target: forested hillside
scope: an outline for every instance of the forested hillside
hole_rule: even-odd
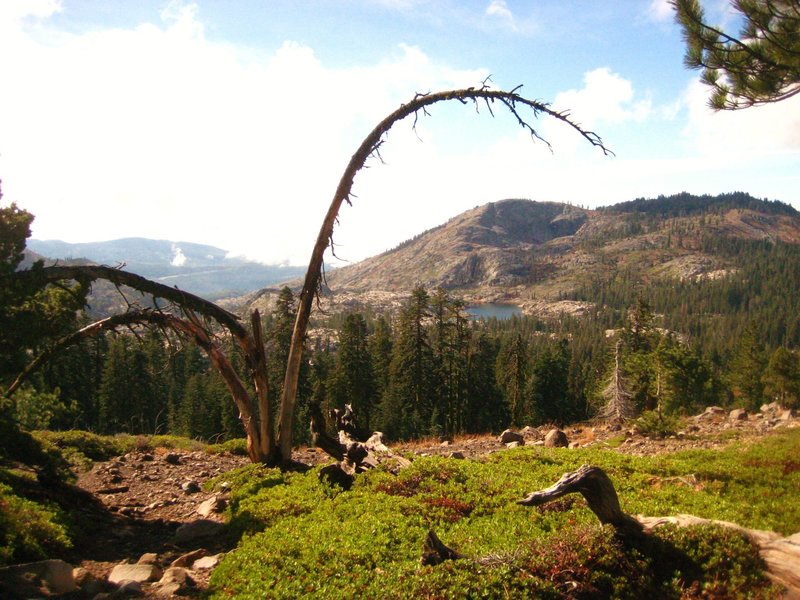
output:
[[[497,273],[497,282],[507,277],[534,280],[537,284],[524,290],[495,282],[492,287],[548,297],[553,306],[587,306],[582,314],[552,313],[485,321],[470,318],[459,286],[415,287],[410,275],[393,274],[395,286],[409,285],[410,293],[393,293],[394,310],[383,301],[370,305],[368,293],[347,305],[333,303],[315,317],[302,368],[295,436],[308,442],[307,422],[310,407],[333,408],[352,403],[363,428],[382,430],[394,439],[499,430],[511,425],[572,422],[603,414],[634,416],[653,410],[663,418],[715,404],[755,407],[773,399],[794,407],[800,402],[800,254],[798,213],[786,205],[733,194],[713,198],[677,197],[640,200],[594,211],[559,205],[512,201],[479,207],[379,258],[385,262],[397,252],[440,244],[442,233],[453,227],[471,244],[453,252],[453,261],[466,261],[487,251],[552,258],[551,268],[534,261],[538,275]],[[166,344],[163,335],[135,330],[84,340],[48,363],[14,401],[17,418],[28,428],[82,428],[108,433],[171,432],[212,441],[242,434],[228,389],[207,358],[194,345]],[[279,294],[261,294],[271,403],[278,404],[296,305],[292,289],[284,288]],[[612,378],[621,383],[615,393],[608,391]]]

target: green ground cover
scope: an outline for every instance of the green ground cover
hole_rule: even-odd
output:
[[[425,598],[590,597],[770,597],[777,594],[764,577],[756,549],[741,534],[717,527],[663,528],[642,541],[617,540],[610,528],[602,528],[579,496],[567,497],[536,510],[514,504],[528,492],[549,486],[563,473],[588,463],[604,468],[616,485],[623,509],[634,514],[657,515],[690,514],[788,534],[800,530],[800,463],[796,460],[800,429],[769,436],[755,444],[718,450],[702,450],[638,458],[610,451],[524,448],[496,453],[476,462],[421,456],[398,475],[376,470],[358,477],[352,490],[346,492],[319,482],[316,469],[302,475],[251,466],[217,479],[216,486],[225,481],[232,487],[231,532],[242,539],[212,576],[212,597]],[[433,566],[420,566],[421,542],[432,528],[444,542],[469,558]]]

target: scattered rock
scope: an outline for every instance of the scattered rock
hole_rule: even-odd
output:
[[[189,480],[181,484],[181,489],[187,494],[192,494],[201,491],[201,487],[197,482],[193,480]]]
[[[224,529],[224,525],[216,521],[205,519],[184,523],[177,530],[175,535],[174,542],[179,545],[186,544],[201,539],[219,535]]]
[[[513,441],[506,444],[507,449],[511,449],[519,447],[524,446],[524,440],[522,441]]]
[[[208,550],[201,548],[185,554],[176,559],[171,563],[170,567],[177,567],[188,568],[197,560],[208,555]]]
[[[15,593],[22,597],[38,597],[70,593],[77,589],[73,571],[73,566],[62,560],[52,559],[0,568],[0,592],[6,591]]]
[[[520,442],[524,444],[524,437],[520,433],[512,431],[511,429],[507,429],[500,434],[499,441],[503,444],[508,444],[512,442]]]
[[[730,411],[729,416],[729,420],[734,422],[739,421],[743,421],[748,419],[748,412],[744,409],[735,409]]]
[[[225,510],[228,501],[223,497],[215,495],[203,502],[197,507],[196,512],[203,517],[207,517],[213,513],[220,513]]]
[[[544,446],[552,448],[557,447],[567,447],[569,443],[567,436],[561,429],[551,429],[546,435],[544,441]]]
[[[158,560],[158,555],[155,553],[144,553],[140,558],[136,564],[156,565]]]
[[[568,448],[572,449],[576,449],[581,447],[581,444],[578,442],[573,441],[575,442],[569,442]]]
[[[538,431],[534,428],[528,425],[527,425],[520,432],[523,436],[530,437],[537,435]]]
[[[787,421],[791,420],[794,416],[794,411],[791,409],[786,409],[779,413],[777,417],[779,421]]]
[[[722,408],[718,406],[708,406],[704,412],[696,416],[695,419],[699,420],[703,420],[712,419],[719,416],[723,415],[726,411]]]
[[[177,465],[181,463],[181,457],[179,453],[173,452],[168,452],[164,457],[164,461],[172,465]]]
[[[459,451],[452,451],[448,456],[449,458],[462,460],[466,458],[463,452]]]
[[[212,569],[218,565],[222,558],[223,554],[218,554],[216,555],[203,557],[195,561],[192,566],[192,569],[196,571]]]
[[[112,570],[107,580],[111,583],[119,585],[127,581],[142,582],[155,581],[161,578],[162,574],[161,570],[155,565],[149,564],[118,564]]]

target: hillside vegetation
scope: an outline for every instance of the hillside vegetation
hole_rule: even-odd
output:
[[[244,537],[212,575],[213,598],[258,598],[267,592],[277,598],[431,597],[620,598],[780,597],[761,573],[762,565],[751,543],[739,533],[710,526],[656,529],[649,538],[637,541],[616,539],[611,528],[602,528],[580,498],[568,497],[536,510],[515,504],[527,492],[549,486],[565,472],[587,463],[600,466],[614,479],[624,511],[649,515],[689,513],[787,533],[800,529],[800,512],[794,498],[800,479],[793,456],[800,439],[797,429],[769,437],[745,449],[732,447],[722,451],[695,451],[639,459],[610,451],[525,448],[492,454],[474,462],[422,456],[397,475],[375,470],[360,476],[352,490],[344,492],[320,482],[315,473],[287,474],[254,466],[218,478],[215,485],[231,485],[231,528]],[[431,566],[420,566],[421,545],[429,529],[467,558]]]

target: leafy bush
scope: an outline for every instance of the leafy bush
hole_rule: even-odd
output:
[[[676,434],[679,428],[679,420],[677,416],[673,415],[660,414],[655,410],[643,412],[635,422],[636,429],[643,435],[654,438],[665,438]]]
[[[517,597],[522,598],[605,598],[780,597],[764,575],[757,549],[738,532],[711,526],[680,528],[667,526],[640,540],[622,542],[609,527],[600,527],[580,496],[570,496],[536,509],[515,504],[527,492],[549,486],[564,473],[588,462],[602,467],[614,481],[624,510],[634,514],[660,515],[687,512],[708,518],[735,521],[745,526],[790,532],[800,529],[800,507],[790,509],[800,483],[800,468],[793,468],[800,431],[794,430],[771,436],[746,449],[734,447],[721,451],[694,451],[650,458],[634,457],[601,450],[525,448],[495,453],[477,462],[422,456],[396,475],[378,469],[358,476],[352,490],[345,492],[320,483],[316,470],[302,474],[250,466],[217,479],[216,486],[224,479],[232,490],[231,515],[234,528],[244,537],[211,576],[212,597],[409,598]],[[432,528],[446,544],[471,558],[422,567],[419,562],[423,539]]]
[[[6,564],[36,560],[48,557],[55,553],[63,552],[72,545],[61,513],[57,508],[38,503],[20,496],[8,485],[0,482],[0,564]]]

